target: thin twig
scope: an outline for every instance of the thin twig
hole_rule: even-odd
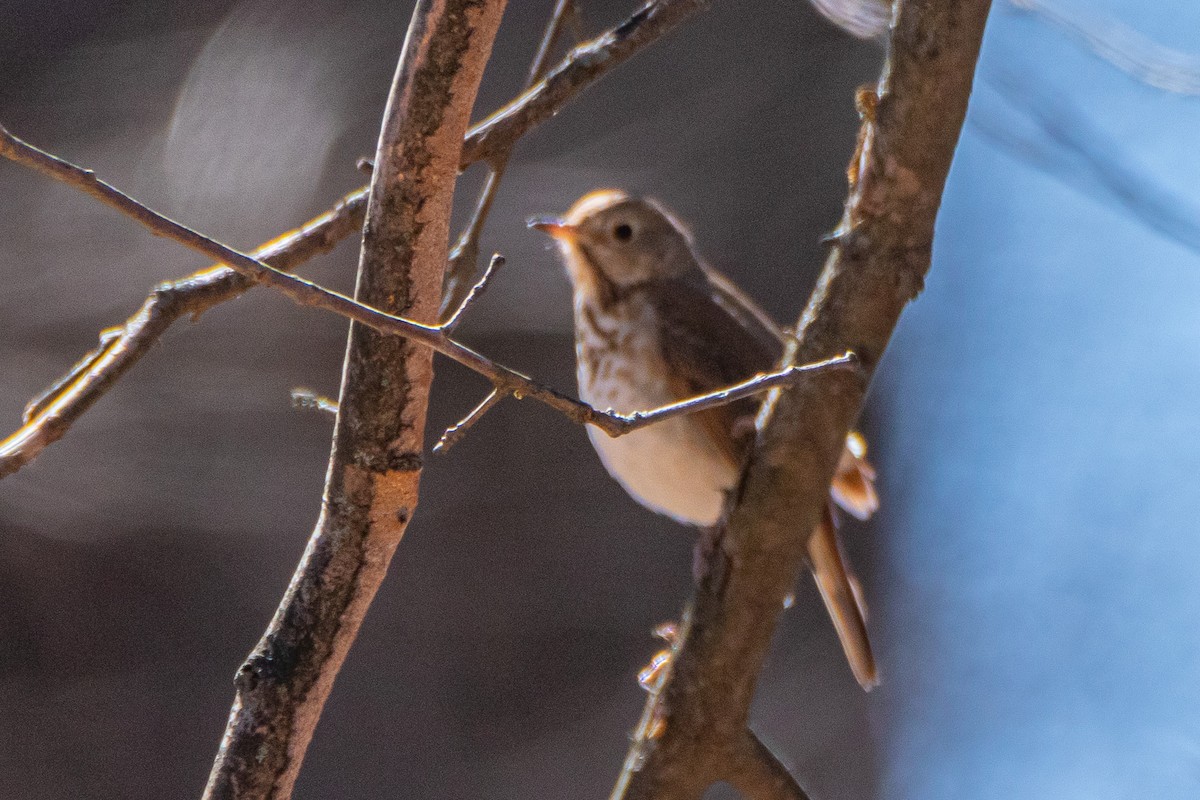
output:
[[[338,404],[336,400],[320,394],[313,390],[303,387],[295,387],[290,393],[291,401],[294,408],[321,412],[336,415],[338,408]]]
[[[517,140],[513,139],[510,145],[488,158],[489,171],[470,220],[461,234],[457,243],[451,251],[440,314],[444,316],[450,308],[458,308],[460,315],[464,304],[464,294],[470,286],[477,269],[480,236]],[[528,74],[525,89],[537,83],[545,75],[551,53],[556,49],[569,17],[579,18],[575,0],[557,0],[555,8],[547,25]]]
[[[126,214],[158,235],[164,236],[220,261],[257,282],[280,291],[301,306],[317,308],[349,318],[383,333],[408,338],[448,357],[491,380],[496,389],[519,398],[529,397],[540,401],[577,423],[594,425],[610,436],[618,436],[661,420],[726,404],[793,381],[804,372],[854,367],[855,359],[850,353],[760,376],[724,389],[663,408],[630,415],[602,411],[538,383],[524,375],[491,360],[451,338],[444,326],[426,324],[380,311],[313,282],[282,271],[155,212],[99,178],[89,171],[25,143],[0,126],[0,155],[34,169],[90,195]]]
[[[577,45],[582,42],[581,29],[581,13],[578,0],[556,0],[556,5],[542,37],[537,51],[528,71],[525,89],[530,88],[544,77],[549,66],[551,54],[557,48],[566,27],[570,26]]]
[[[472,286],[450,318],[441,323],[440,328],[445,331],[449,332],[455,329],[472,303],[481,296],[498,270],[507,262],[501,254],[494,254],[480,279]]]
[[[464,168],[477,161],[490,160],[497,154],[506,150],[529,129],[552,116],[570,99],[613,68],[671,32],[691,16],[709,6],[712,0],[651,0],[621,23],[592,40],[577,47],[541,81],[513,101],[473,127],[468,133],[463,148],[460,167]]]
[[[195,317],[207,309],[241,294],[254,282],[227,267],[218,265],[158,287],[144,305],[122,326],[119,338],[109,339],[78,362],[70,372],[28,405],[23,426],[0,443],[0,479],[32,461],[45,447],[61,438],[74,422],[93,406],[151,347],[175,320],[188,315]],[[557,77],[552,89],[540,84],[522,94],[474,128],[467,134],[478,159],[484,159],[515,141],[634,54],[670,32],[688,16],[706,5],[685,0],[667,0],[655,4],[657,11],[651,15],[641,12],[577,49],[553,70]],[[255,256],[280,269],[291,270],[313,256],[331,249],[340,240],[362,228],[367,192],[364,187],[346,196],[337,207],[254,251]],[[267,253],[267,248],[282,244],[277,253]],[[463,169],[473,161],[468,158],[459,162]]]
[[[446,452],[465,436],[467,432],[484,414],[505,397],[498,389],[494,388],[467,416],[446,430],[433,448],[434,452]]]
[[[816,353],[851,349],[863,359],[864,373],[852,379],[831,372],[772,395],[761,412],[755,446],[689,604],[682,615],[681,636],[662,686],[649,697],[642,724],[612,796],[616,800],[699,800],[712,782],[741,779],[743,792],[768,800],[800,797],[790,782],[773,780],[782,769],[766,752],[750,753],[745,738],[757,681],[785,602],[804,567],[807,532],[814,530],[827,506],[829,486],[851,426],[859,414],[868,384],[905,306],[920,290],[929,267],[936,215],[966,109],[989,5],[988,0],[900,0],[891,34],[888,61],[878,87],[862,92],[863,124],[851,172],[851,185],[840,230],[813,296],[799,322],[795,360],[804,360]],[[753,773],[745,770],[749,755],[759,762]]]
[[[802,374],[826,371],[832,369],[845,369],[851,372],[858,372],[858,361],[854,353],[848,351],[842,355],[802,365],[792,365],[770,373],[761,374],[742,382],[707,394],[701,395],[651,410],[624,415],[608,412],[607,415],[616,421],[616,431],[610,435],[619,436],[655,423],[721,406],[777,388],[794,384]]]
[[[28,424],[38,416],[69,388],[82,375],[90,371],[95,363],[105,356],[118,342],[124,331],[123,327],[106,328],[99,333],[97,347],[85,354],[62,376],[36,396],[29,400],[23,410],[22,417],[23,424]]]
[[[802,365],[794,365],[769,373],[763,373],[740,383],[658,408],[626,414],[609,411],[599,411],[582,403],[595,418],[588,421],[612,437],[618,437],[657,423],[732,403],[745,398],[765,393],[772,389],[794,384],[802,376],[809,373],[840,369],[857,370],[857,359],[851,351],[839,356]],[[514,387],[506,382],[496,382],[491,393],[461,421],[447,430],[437,449],[446,450],[464,436],[467,430],[500,400],[509,395],[523,399],[523,389]]]
[[[61,438],[73,424],[118,382],[153,346],[176,320],[186,317],[196,318],[212,307],[235,298],[254,285],[254,281],[229,267],[215,266],[154,288],[136,313],[121,326],[101,333],[99,346],[76,363],[69,373],[27,405],[22,427],[0,442],[0,479],[12,473],[36,458],[45,448]],[[302,226],[259,247],[253,254],[259,259],[280,269],[292,269],[318,254],[327,252],[346,236],[361,229],[367,191],[361,189],[344,197],[334,208]]]

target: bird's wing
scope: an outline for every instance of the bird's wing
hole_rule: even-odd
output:
[[[710,271],[707,281],[682,279],[662,282],[654,299],[663,329],[661,337],[663,357],[675,383],[674,392],[679,400],[741,381],[773,368],[781,354],[786,335],[771,318],[723,277],[715,281]],[[854,675],[864,689],[871,689],[879,680],[866,629],[866,611],[857,582],[839,545],[834,517],[829,508],[807,542],[807,554],[814,577]],[[873,486],[874,471],[865,459],[865,443],[859,434],[851,433],[831,487],[831,496],[839,505],[861,520],[871,515],[879,503]],[[703,412],[696,415],[731,462],[740,465],[750,440],[751,426],[760,401],[756,397]]]
[[[650,289],[662,328],[660,337],[662,354],[676,401],[719,389],[771,370],[782,352],[782,342],[751,316],[737,313],[735,308],[718,300],[713,286],[700,275],[697,279],[680,279],[655,282]],[[742,461],[760,398],[751,398],[694,414],[708,432],[715,446],[736,466]]]
[[[711,267],[704,265],[702,269],[712,289],[714,299],[732,315],[739,319],[740,323],[753,335],[771,349],[784,346],[787,340],[787,333],[761,306],[722,273]]]
[[[878,508],[879,502],[874,483],[876,472],[865,457],[866,447],[865,439],[855,430],[847,436],[847,442],[831,485],[831,494],[838,505],[859,520],[869,519]],[[775,352],[786,343],[788,334],[767,312],[724,275],[711,267],[704,266],[703,270],[711,286],[714,299],[769,351]]]

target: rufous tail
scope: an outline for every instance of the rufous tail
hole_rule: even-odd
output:
[[[866,628],[866,612],[857,580],[853,575],[843,554],[837,538],[832,509],[827,509],[822,521],[813,532],[808,541],[807,548],[811,569],[854,676],[863,689],[868,691],[879,683],[879,679]]]

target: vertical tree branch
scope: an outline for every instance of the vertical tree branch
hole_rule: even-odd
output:
[[[288,798],[330,689],[416,505],[428,395],[432,377],[432,351],[427,347],[352,323],[345,363],[333,447],[320,519],[270,627],[236,677],[237,692],[228,724],[205,794],[206,798]],[[449,219],[454,183],[469,116],[505,2],[501,0],[420,0],[414,13],[384,117],[373,174],[356,290],[359,301],[394,314],[432,321],[439,304],[449,236]]]
[[[805,539],[818,522],[845,438],[862,405],[868,381],[846,374],[824,374],[776,394],[767,404],[753,455],[713,556],[684,615],[683,635],[666,681],[653,695],[613,798],[669,800],[698,800],[713,781],[731,780],[743,766],[749,711],[759,673],[778,618],[803,566]],[[852,350],[862,358],[867,380],[877,366],[904,306],[920,291],[929,265],[935,221],[944,184],[964,117],[989,4],[988,0],[901,0],[891,35],[888,61],[878,87],[859,94],[864,121],[843,220],[818,286],[799,323],[799,343],[791,357],[801,360],[819,353]],[[770,781],[754,780],[755,792],[770,787]],[[782,783],[776,797],[794,796]]]

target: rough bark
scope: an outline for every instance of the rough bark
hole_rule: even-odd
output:
[[[876,88],[859,93],[864,121],[850,175],[851,185],[844,216],[818,286],[798,324],[799,343],[792,356],[798,362],[851,349],[862,359],[863,375],[825,373],[778,394],[764,410],[755,449],[707,569],[687,610],[670,672],[652,695],[613,798],[669,800],[698,800],[713,781],[726,780],[764,798],[795,795],[771,791],[767,783],[741,779],[750,707],[760,670],[780,613],[802,570],[805,540],[828,501],[828,488],[847,433],[860,412],[867,386],[905,305],[919,293],[929,266],[937,210],[967,107],[989,0],[904,0],[898,8],[884,74]]]
[[[340,404],[321,515],[304,555],[270,627],[236,677],[236,701],[204,796],[211,798],[288,798],[326,698],[416,506],[433,354],[427,347],[352,323],[343,373]],[[414,13],[389,100],[375,162],[357,282],[357,298],[367,305],[418,320],[433,321],[441,296],[442,275],[447,259],[451,199],[469,116],[505,2],[501,0],[422,0]]]

